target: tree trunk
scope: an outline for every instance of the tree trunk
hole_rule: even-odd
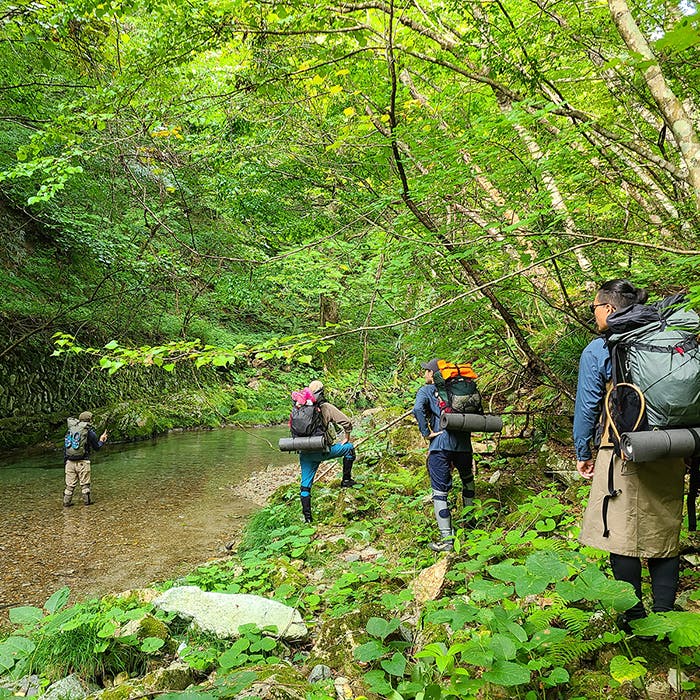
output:
[[[681,101],[674,93],[666,81],[657,60],[644,36],[637,25],[625,0],[608,0],[611,16],[629,50],[638,53],[645,59],[652,62],[643,72],[646,83],[668,126],[671,130],[679,146],[683,160],[688,168],[688,179],[694,191],[696,204],[700,210],[700,139],[694,129],[692,121],[686,112]]]

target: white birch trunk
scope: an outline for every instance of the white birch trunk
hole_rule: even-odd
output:
[[[688,179],[694,191],[696,204],[700,209],[700,138],[695,131],[694,126],[681,101],[674,93],[666,81],[657,60],[644,36],[635,21],[625,0],[608,0],[611,15],[618,30],[630,51],[634,51],[653,63],[643,70],[643,74],[648,87],[666,122],[673,133],[680,149],[681,155],[688,169]]]

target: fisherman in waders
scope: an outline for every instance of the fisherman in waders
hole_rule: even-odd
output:
[[[308,389],[315,397],[315,404],[319,406],[326,435],[326,444],[331,446],[325,451],[317,452],[300,452],[299,457],[301,472],[301,483],[300,496],[303,514],[305,522],[312,522],[311,507],[311,488],[317,470],[321,462],[330,459],[343,457],[343,464],[342,487],[351,487],[357,485],[351,474],[352,466],[355,459],[355,450],[350,438],[352,427],[350,419],[336,407],[324,398],[324,387],[321,381],[315,380],[310,383]],[[339,443],[334,442],[336,438],[334,425],[338,426],[345,432]]]
[[[84,505],[91,505],[91,470],[90,453],[91,449],[98,450],[107,442],[107,433],[106,429],[98,439],[94,427],[91,423],[93,416],[92,412],[84,411],[76,418],[67,418],[68,428],[64,442],[65,486],[63,501],[63,507],[71,507],[74,488],[80,484]]]

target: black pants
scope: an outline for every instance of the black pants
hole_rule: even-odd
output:
[[[653,603],[653,612],[665,612],[673,610],[679,579],[680,558],[678,556],[669,558],[648,558],[648,564],[651,580]],[[639,602],[625,614],[631,619],[635,619],[647,616],[642,601],[641,574],[641,558],[621,555],[610,553],[610,561],[613,573],[615,579],[628,582],[633,586]]]

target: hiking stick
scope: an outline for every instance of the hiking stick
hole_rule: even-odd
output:
[[[372,437],[376,436],[376,435],[389,429],[413,413],[411,409],[389,423],[361,439],[356,443],[354,443],[356,447],[360,445]],[[319,481],[332,469],[338,465],[333,461],[323,472],[317,474],[314,479],[314,483]]]

